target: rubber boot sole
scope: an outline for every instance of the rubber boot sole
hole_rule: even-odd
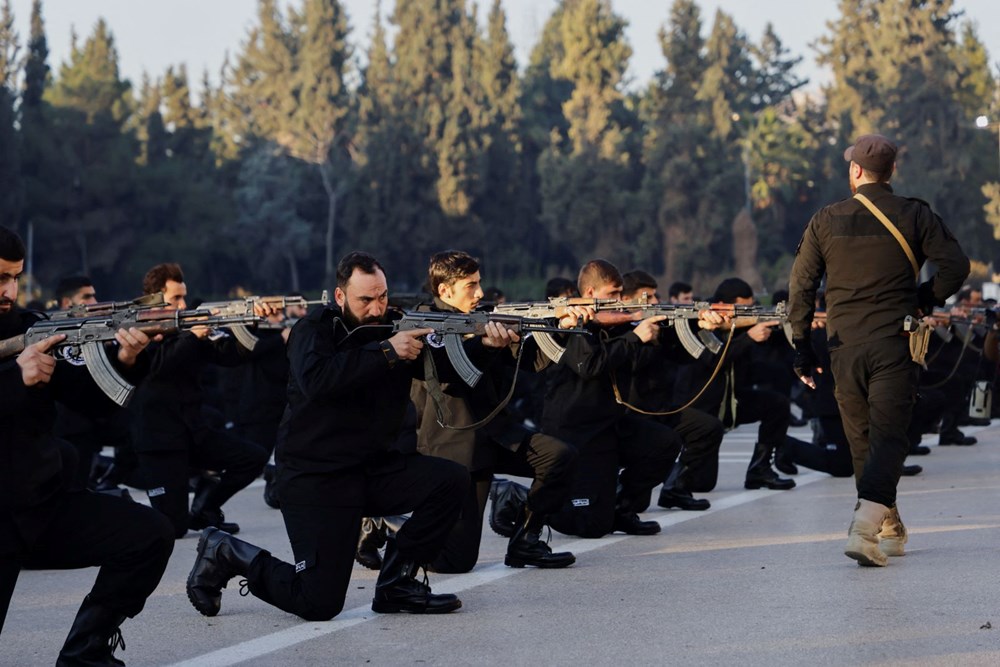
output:
[[[377,601],[373,600],[371,610],[377,613],[398,613],[421,614],[440,614],[454,612],[462,607],[461,600],[455,600],[454,603],[432,607],[415,607],[394,602],[386,601]]]
[[[507,555],[504,560],[506,566],[517,568],[523,568],[527,566],[535,567],[541,569],[559,569],[568,567],[576,563],[576,557],[571,555],[569,557],[557,560],[545,561],[533,561],[521,558],[514,557]]]

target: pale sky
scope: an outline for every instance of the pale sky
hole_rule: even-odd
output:
[[[215,81],[225,53],[235,54],[255,16],[257,0],[42,0],[52,68],[55,72],[68,54],[71,30],[74,26],[81,39],[91,32],[99,17],[105,17],[115,37],[123,73],[137,88],[144,70],[154,77],[162,76],[168,65],[186,62],[195,91],[206,67]],[[700,0],[704,29],[708,32],[717,7],[732,15],[738,27],[758,41],[767,22],[772,22],[779,37],[793,53],[805,56],[798,73],[810,79],[810,88],[829,79],[815,64],[811,44],[826,31],[825,22],[836,16],[837,0]],[[627,36],[634,52],[629,73],[633,86],[642,86],[664,65],[656,34],[668,17],[672,0],[612,0],[613,9],[628,20]],[[523,66],[557,0],[504,0],[519,65]],[[979,26],[979,36],[986,44],[993,63],[1000,63],[1000,3],[996,0],[956,0],[955,6]],[[376,0],[344,0],[352,30],[352,41],[358,54],[365,50],[371,31]],[[13,0],[12,4],[22,44],[27,39],[31,0]],[[479,0],[480,20],[484,20],[492,0]],[[395,0],[383,0],[383,16],[389,13]]]

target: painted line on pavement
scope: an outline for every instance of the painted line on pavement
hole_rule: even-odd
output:
[[[304,622],[292,627],[172,664],[168,667],[225,667],[273,653],[286,648],[349,628],[380,616],[365,605],[343,612],[329,622]],[[708,510],[697,512],[671,511],[655,519],[663,528],[676,525],[779,494],[787,491],[753,490],[737,493],[714,501]],[[470,573],[453,576],[434,583],[434,591],[440,593],[458,593],[530,570],[531,568],[511,568],[500,563]],[[579,554],[605,547],[633,537],[628,535],[615,535],[597,539],[582,539],[559,545],[559,549]],[[824,479],[831,479],[828,475],[816,472],[807,472],[796,477],[797,488]]]

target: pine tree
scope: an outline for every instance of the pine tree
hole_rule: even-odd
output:
[[[4,0],[0,13],[0,224],[17,228],[20,219],[23,202],[23,187],[20,171],[20,141],[15,129],[15,113],[14,108],[18,71],[18,54],[20,47],[17,33],[14,28],[14,19],[9,0]]]
[[[392,267],[392,284],[414,287],[426,272],[426,258],[421,252],[431,245],[429,221],[423,213],[429,205],[430,184],[422,178],[421,158],[425,153],[424,139],[416,130],[414,119],[404,112],[405,103],[390,56],[379,6],[374,19],[373,32],[358,94],[358,126],[357,139],[359,168],[354,193],[354,242],[357,247],[378,248],[381,259]]]
[[[301,291],[299,264],[301,258],[307,256],[314,234],[312,225],[300,216],[297,207],[302,198],[304,164],[290,158],[284,149],[273,144],[261,143],[242,160],[234,197],[237,208],[237,219],[231,230],[231,238],[243,255],[254,284],[273,290]],[[287,280],[277,279],[279,275],[288,275]]]
[[[649,209],[661,234],[662,252],[662,270],[666,281],[685,280],[704,291],[712,287],[697,284],[705,276],[718,270],[717,242],[725,225],[717,215],[709,215],[715,203],[704,198],[703,190],[715,163],[718,140],[711,137],[712,128],[709,102],[697,96],[707,68],[700,10],[694,0],[674,0],[668,21],[659,34],[661,49],[666,61],[665,68],[657,73],[645,96],[642,107],[647,129],[644,152],[647,169],[643,188]]]
[[[317,167],[327,199],[325,222],[325,282],[331,285],[335,272],[334,240],[340,199],[349,189],[351,164],[350,123],[352,101],[345,80],[349,73],[350,49],[347,40],[349,30],[345,11],[338,0],[304,0],[302,12],[289,7],[287,20],[282,17],[274,0],[261,0],[258,12],[259,24],[252,29],[227,83],[229,94],[220,114],[221,125],[228,130],[235,144],[251,147],[255,138],[281,146],[290,156]]]
[[[293,91],[298,103],[274,139],[294,157],[318,168],[328,201],[325,231],[325,285],[332,285],[335,280],[336,263],[335,248],[335,228],[340,200],[349,187],[351,163],[350,142],[351,98],[345,80],[348,71],[350,52],[347,40],[349,30],[345,11],[338,0],[306,0],[299,33],[296,40],[298,46]]]
[[[632,261],[634,230],[629,229],[628,192],[635,187],[629,180],[632,157],[628,152],[629,113],[622,90],[624,75],[632,52],[624,37],[625,22],[613,12],[608,0],[573,0],[565,2],[559,34],[563,58],[552,63],[551,74],[572,84],[572,93],[561,109],[568,126],[565,141],[554,134],[552,142],[539,160],[542,200],[541,220],[551,236],[562,244],[564,255],[558,262],[573,268],[592,256],[603,256],[617,262]]]
[[[483,196],[479,198],[475,211],[489,233],[492,243],[483,247],[483,257],[488,266],[489,282],[501,282],[513,275],[528,273],[532,268],[532,256],[523,252],[521,240],[537,235],[533,228],[534,212],[529,206],[522,180],[522,145],[519,131],[523,116],[520,104],[521,89],[514,52],[506,24],[506,16],[500,0],[494,0],[488,17],[487,34],[475,67],[484,92],[487,124],[484,142],[486,148]]]
[[[50,131],[43,96],[48,83],[49,74],[47,42],[42,15],[41,0],[33,0],[30,21],[30,30],[23,68],[24,74],[20,105],[21,138],[20,153],[21,172],[24,191],[24,203],[21,220],[29,225],[34,219],[46,216],[52,205],[46,181],[47,165],[58,162],[57,147]]]
[[[835,79],[827,91],[830,119],[842,129],[837,143],[847,145],[859,134],[877,131],[890,136],[901,146],[893,182],[899,192],[928,200],[967,247],[979,248],[984,253],[997,253],[1000,247],[992,242],[992,230],[983,221],[982,174],[971,167],[983,138],[970,121],[982,110],[965,108],[970,93],[983,83],[982,69],[969,64],[976,51],[974,35],[966,33],[959,49],[957,17],[952,0],[840,0],[840,15],[830,26],[831,33],[820,42],[822,63],[831,65]]]
[[[133,122],[140,147],[140,151],[137,162],[141,165],[155,165],[166,159],[169,144],[161,110],[162,96],[159,82],[152,82],[148,74],[144,72],[140,88],[140,94],[137,101],[135,118]]]
[[[132,136],[124,132],[132,111],[130,84],[119,76],[118,59],[113,37],[104,20],[99,20],[92,33],[81,46],[73,39],[69,60],[61,65],[59,78],[46,92],[45,99],[53,108],[53,134],[62,153],[62,164],[47,164],[48,176],[56,177],[47,194],[62,207],[45,231],[51,239],[71,238],[75,241],[78,263],[62,260],[61,272],[73,269],[86,273],[112,274],[124,251],[134,240],[134,230],[129,224],[129,202],[136,150]]]
[[[429,234],[472,252],[480,252],[484,230],[475,213],[477,199],[483,195],[486,136],[489,120],[485,110],[485,94],[474,71],[476,55],[481,46],[476,19],[466,11],[466,0],[398,0],[391,20],[397,27],[393,48],[394,70],[404,114],[412,119],[414,133],[424,138],[419,160],[420,171],[415,178],[429,185],[433,198],[427,197],[420,204]]]

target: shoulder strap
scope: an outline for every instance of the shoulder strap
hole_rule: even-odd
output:
[[[863,204],[883,225],[894,237],[901,246],[913,269],[915,275],[915,279],[919,279],[919,266],[913,253],[909,245],[901,233],[893,223],[864,195],[859,192],[854,194],[854,198]]]

